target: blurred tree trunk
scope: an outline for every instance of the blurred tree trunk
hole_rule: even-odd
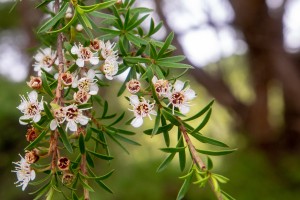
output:
[[[255,101],[250,105],[245,105],[236,98],[222,79],[222,74],[210,75],[200,68],[193,69],[191,74],[199,83],[203,85],[212,96],[220,103],[233,113],[237,122],[240,122],[240,126],[249,137],[253,144],[268,152],[282,149],[289,150],[293,150],[300,146],[300,105],[299,101],[300,97],[300,85],[299,68],[296,63],[288,53],[284,50],[283,35],[283,22],[284,6],[271,13],[264,0],[253,0],[249,1],[229,0],[235,13],[234,27],[243,34],[244,39],[248,46],[248,50],[247,55],[250,68],[253,89],[255,93]],[[279,83],[283,91],[284,107],[284,126],[281,130],[272,130],[269,121],[268,92],[270,84],[274,80]],[[163,4],[168,1],[155,0],[156,4],[156,10],[161,19],[166,22],[167,33],[171,31],[163,11]],[[175,33],[174,45],[178,48],[176,53],[180,54],[184,54],[183,48],[178,39],[178,35]],[[281,138],[276,137],[280,131]],[[189,65],[192,63],[188,60],[186,61]]]

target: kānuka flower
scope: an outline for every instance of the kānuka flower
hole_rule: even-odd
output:
[[[129,81],[126,83],[126,86],[128,90],[131,94],[134,94],[140,91],[141,87],[141,85],[140,81],[136,80],[137,79],[133,79]]]
[[[21,104],[17,107],[24,115],[20,117],[19,122],[21,123],[19,124],[25,125],[29,123],[24,121],[32,119],[34,122],[38,122],[41,118],[41,112],[44,108],[43,107],[43,100],[40,101],[42,102],[38,102],[38,95],[36,91],[33,91],[28,94],[28,98],[26,100],[25,96],[21,95]]]
[[[138,96],[134,95],[133,94],[130,98],[130,103],[133,107],[132,112],[133,110],[135,118],[132,120],[131,125],[135,127],[140,127],[143,123],[143,118],[148,116],[151,120],[151,118],[150,114],[154,115],[158,115],[157,114],[155,110],[153,110],[155,103],[150,103],[150,101],[143,98],[142,97],[142,101],[140,101]]]
[[[117,51],[115,51],[113,50],[115,46],[115,43],[110,43],[112,42],[108,41],[105,43],[102,41],[100,41],[101,51],[101,55],[103,59],[116,60],[118,59]]]
[[[164,96],[162,97],[168,96],[166,95],[170,92],[171,86],[168,81],[168,80],[161,79],[157,79],[157,78],[155,75],[152,79],[152,83],[154,84],[155,91],[158,95],[159,96]]]
[[[12,163],[16,165],[15,170],[11,171],[16,173],[18,181],[14,183],[17,184],[18,184],[17,187],[22,186],[22,188],[23,192],[27,186],[29,182],[30,181],[35,179],[36,175],[34,170],[32,169],[31,168],[29,163],[20,155],[21,159],[21,160],[17,162],[14,162]]]
[[[185,114],[189,112],[190,108],[189,103],[189,101],[195,98],[196,96],[194,90],[188,88],[184,89],[184,84],[182,81],[178,80],[176,80],[173,87],[172,92],[169,93],[168,96],[170,102],[169,105],[172,104],[173,108],[173,114],[174,112],[174,108],[177,107],[181,113]]]
[[[78,109],[77,105],[75,104],[73,104],[66,107],[65,106],[66,118],[67,124],[66,129],[70,129],[70,131],[77,131],[77,125],[78,123],[82,125],[86,125],[88,123],[89,119],[89,118],[83,115],[83,109]]]
[[[66,112],[64,107],[59,107],[53,110],[54,119],[50,122],[50,129],[53,130],[54,130],[64,122],[66,118]]]
[[[79,90],[83,90],[87,92],[91,95],[95,95],[97,94],[99,89],[97,83],[96,85],[97,79],[95,79],[95,75],[96,75],[94,70],[91,69],[87,72],[86,77],[84,77],[79,80],[75,80],[72,85],[72,87],[78,87]]]
[[[118,62],[116,60],[112,59],[106,59],[102,67],[102,70],[105,76],[108,80],[112,80],[114,75],[116,75],[118,71]]]
[[[42,79],[39,77],[30,76],[30,80],[31,81],[27,82],[27,84],[30,88],[38,90],[41,89],[42,85]]]
[[[43,49],[40,49],[38,53],[34,56],[35,62],[33,65],[34,67],[34,71],[37,71],[39,75],[42,73],[41,69],[44,69],[46,71],[50,71],[52,68],[53,63],[55,62],[56,56],[56,52],[51,50],[51,48],[47,48]]]
[[[97,65],[99,62],[99,58],[95,55],[93,53],[90,49],[89,47],[84,47],[79,43],[78,47],[75,43],[74,45],[71,49],[71,53],[74,54],[76,54],[78,57],[76,61],[76,63],[79,67],[83,67],[85,63],[85,62],[89,62],[93,65]]]
[[[58,166],[59,170],[64,171],[69,169],[70,165],[70,160],[66,157],[60,157],[57,162],[57,168]]]

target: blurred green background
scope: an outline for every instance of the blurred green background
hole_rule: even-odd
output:
[[[230,11],[234,16],[229,20],[216,19],[212,17],[203,22],[195,17],[196,25],[192,23],[191,27],[209,25],[218,32],[223,28],[218,25],[220,21],[235,31],[235,41],[242,40],[246,46],[241,47],[244,51],[238,48],[229,55],[222,55],[214,60],[207,59],[206,63],[199,63],[187,53],[187,61],[202,68],[195,68],[186,79],[191,79],[192,89],[196,90],[198,97],[192,103],[198,110],[212,100],[216,98],[211,119],[202,133],[223,141],[233,148],[238,148],[238,152],[222,157],[213,157],[214,164],[214,171],[226,176],[231,180],[228,184],[223,185],[224,190],[237,199],[246,200],[260,199],[267,200],[282,200],[297,199],[300,195],[300,162],[299,155],[300,131],[299,96],[300,91],[299,66],[299,48],[286,46],[284,36],[285,31],[284,17],[288,11],[290,1],[285,1],[281,4],[272,4],[272,0],[238,4],[237,1],[216,1],[214,5],[201,0],[193,0],[193,4],[200,6],[196,2],[205,2],[205,9],[201,9],[204,15],[212,16],[219,2],[224,4],[225,10],[230,5]],[[25,139],[26,127],[19,125],[18,121],[20,114],[16,108],[20,102],[19,94],[24,94],[29,91],[25,81],[32,72],[30,65],[32,55],[38,44],[34,35],[34,29],[38,26],[41,14],[35,11],[30,1],[22,1],[10,15],[8,12],[12,4],[11,2],[0,1],[0,128],[1,132],[0,147],[0,199],[10,200],[33,199],[27,193],[35,189],[29,186],[24,193],[13,184],[16,180],[12,162],[19,160],[18,153],[23,153],[23,149],[27,144]],[[177,159],[164,171],[156,174],[156,169],[165,156],[159,149],[165,146],[161,136],[150,137],[142,133],[141,129],[136,129],[137,134],[132,138],[141,143],[142,147],[128,146],[131,155],[126,154],[117,146],[111,143],[115,159],[110,163],[100,162],[96,168],[100,174],[105,174],[110,169],[116,169],[115,174],[104,182],[113,190],[115,194],[110,194],[95,185],[97,192],[91,194],[92,199],[115,200],[139,199],[148,200],[160,200],[175,199],[182,183],[178,177],[184,174],[177,168]],[[178,26],[172,26],[172,12],[176,9],[184,14],[185,8],[183,1],[179,1],[170,6],[167,1],[153,1],[147,1],[146,6],[156,8],[156,17],[165,20],[165,30],[175,29],[176,38],[174,43],[178,48],[178,53],[187,52],[182,36],[182,30],[177,30]],[[121,83],[115,80],[114,88],[108,91],[102,91],[105,99],[116,99],[111,112],[121,110],[127,110],[128,105],[124,98],[116,98],[116,92]],[[206,200],[215,199],[209,188],[202,189],[192,186],[184,199],[189,200]],[[145,5],[145,1],[137,1],[137,5]],[[151,126],[152,122],[148,120],[146,126]],[[130,119],[130,112],[125,115]],[[196,142],[196,147],[203,145]],[[163,33],[157,37],[165,37]]]

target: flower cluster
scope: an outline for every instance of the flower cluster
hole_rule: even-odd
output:
[[[196,97],[195,91],[189,88],[185,88],[185,83],[177,79],[174,85],[170,84],[168,80],[163,79],[159,79],[154,75],[152,82],[155,92],[160,99],[161,100],[168,99],[169,104],[168,102],[167,106],[172,105],[173,115],[176,107],[182,114],[187,114],[190,109],[189,101]],[[134,113],[135,118],[132,120],[131,125],[135,127],[140,127],[143,123],[143,117],[147,117],[151,118],[150,114],[157,115],[157,113],[154,109],[155,103],[151,103],[143,97],[141,96],[142,102],[137,95],[133,95],[129,98],[131,106],[134,108],[129,110]],[[132,94],[135,94],[141,90],[141,84],[139,80],[133,79],[126,83],[127,90]]]

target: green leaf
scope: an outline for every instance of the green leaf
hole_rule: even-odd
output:
[[[75,9],[75,12],[72,18],[64,27],[57,30],[51,31],[46,32],[49,34],[53,34],[61,32],[65,30],[71,26],[77,19],[77,13]]]
[[[80,152],[81,154],[85,154],[85,145],[84,138],[82,134],[80,134],[79,139],[79,146]]]
[[[112,175],[115,170],[113,170],[108,173],[104,175],[99,177],[95,176],[89,177],[91,176],[87,176],[81,173],[79,174],[82,176],[86,179],[102,180],[104,180],[108,178]]]
[[[109,125],[107,126],[112,126],[116,124],[121,121],[124,117],[125,115],[125,110],[116,120]]]
[[[159,134],[165,131],[166,131],[166,132],[171,130],[172,129],[174,125],[173,124],[169,124],[167,125],[166,125],[159,127],[156,133],[157,134]],[[148,129],[144,131],[145,134],[150,135],[152,134],[153,130],[154,129]]]
[[[161,116],[160,109],[158,109],[155,121],[154,127],[151,134],[151,137],[157,133],[159,127]]]
[[[53,119],[54,118],[51,112],[49,107],[48,106],[47,102],[45,100],[43,103],[44,110],[46,114],[49,119]]]
[[[208,150],[204,150],[196,149],[197,151],[198,152],[202,154],[213,156],[220,156],[229,154],[237,150],[238,149],[224,150],[214,151]]]
[[[170,63],[175,63],[183,61],[185,58],[185,56],[181,55],[177,56],[173,56],[164,58],[159,58],[157,61],[165,62]]]
[[[112,140],[113,141],[118,145],[119,145],[120,148],[124,150],[127,154],[130,154],[128,150],[113,136],[115,135],[108,134],[108,138],[109,136]]]
[[[171,153],[170,155],[166,157],[162,163],[161,163],[156,172],[160,172],[164,170],[173,159],[176,153]]]
[[[29,193],[31,195],[37,194],[36,195],[34,199],[35,200],[39,199],[41,197],[48,191],[51,186],[50,182],[48,182],[48,183],[44,185],[44,186],[33,192]]]
[[[129,63],[135,63],[133,64],[140,63],[145,63],[150,64],[151,62],[148,58],[136,57],[124,57],[124,60]]]
[[[203,143],[207,143],[213,145],[223,147],[227,147],[229,146],[224,143],[214,139],[204,136],[203,135],[194,133],[195,134],[189,134],[191,135],[199,141]]]
[[[177,196],[176,200],[179,200],[183,199],[187,192],[190,186],[192,180],[193,174],[192,175],[187,177],[184,181],[184,182],[179,191]]]
[[[222,183],[226,183],[230,180],[228,178],[219,174],[212,174],[212,178],[213,176],[218,182]]]
[[[77,107],[77,108],[82,109],[91,109],[92,108],[92,104],[90,103],[86,103],[84,104],[79,104]]]
[[[85,138],[85,142],[88,142],[90,139],[92,135],[92,131],[89,125],[86,130],[87,130],[87,132]]]
[[[109,14],[103,13],[96,11],[94,11],[90,13],[92,16],[101,18],[106,19],[116,20],[117,18],[114,16]]]
[[[26,147],[25,146],[25,150],[31,149],[43,139],[48,132],[48,129],[46,129],[40,133],[37,138]]]
[[[170,141],[169,130],[163,130],[163,132],[162,130],[163,134],[166,146],[169,147],[170,145]],[[162,127],[166,126],[167,125],[166,122],[165,118],[162,117],[161,119]],[[171,130],[173,126],[171,123],[172,126],[170,130]]]
[[[162,152],[171,153],[177,153],[185,150],[186,147],[169,147],[167,148],[160,148],[160,150],[164,151]]]
[[[236,200],[236,199],[229,195],[229,194],[222,190],[221,192],[224,197],[225,197],[224,200]]]
[[[210,157],[207,156],[207,166],[208,170],[211,170],[213,167],[213,163]]]
[[[59,125],[57,128],[60,134],[60,138],[61,138],[63,143],[67,150],[71,153],[73,153],[73,150],[71,145],[67,136],[67,134]]]
[[[95,4],[95,5],[87,6],[83,6],[77,5],[86,13],[92,12],[96,10],[107,8],[115,4],[116,2],[116,0],[111,0],[113,1],[106,1],[102,3]]]
[[[99,27],[100,30],[106,33],[107,33],[117,36],[121,34],[121,31],[119,30],[115,30],[108,28],[101,27],[100,29]]]
[[[114,134],[114,137],[119,139],[120,140],[121,140],[129,144],[136,145],[137,146],[141,146],[141,144],[139,144],[139,143],[125,137],[118,134]]]
[[[126,33],[125,35],[127,39],[133,43],[135,45],[139,47],[143,44],[144,45],[148,44],[147,43],[147,41],[139,37],[135,36],[135,35],[130,33]]]
[[[89,153],[86,153],[86,160],[89,166],[93,167],[94,169],[94,162],[92,158]]]
[[[146,15],[144,16],[140,19],[131,24],[129,23],[131,25],[127,26],[126,30],[129,31],[140,25],[149,15]]]
[[[201,130],[207,123],[208,122],[211,115],[211,110],[210,108],[206,115],[202,122],[201,122],[197,128],[193,130],[190,134],[195,134]]]
[[[97,153],[93,151],[89,150],[87,150],[88,152],[101,159],[106,160],[111,160],[114,158],[111,156],[109,156]]]
[[[180,126],[181,124],[175,116],[174,118],[174,115],[167,111],[166,110],[165,108],[161,110],[162,113],[165,118],[170,121],[173,125]]]
[[[89,183],[87,183],[83,180],[82,179],[79,175],[79,179],[81,183],[84,188],[91,192],[95,192],[92,187],[87,184]]]
[[[169,68],[179,68],[183,69],[188,68],[194,68],[190,65],[181,63],[167,62],[161,61],[157,61],[156,63],[157,65]]]
[[[164,44],[160,50],[158,54],[158,57],[161,57],[169,47],[174,37],[174,33],[172,32],[171,32],[166,39],[166,42],[165,40]]]
[[[186,159],[185,148],[182,152],[181,150],[178,155],[179,155],[179,159],[180,167],[181,171],[183,171],[185,167],[186,163]],[[180,138],[178,142],[177,147],[184,147],[184,144],[180,129],[179,127],[178,129],[178,135],[180,135]]]
[[[68,2],[67,4],[66,2],[61,9],[58,14],[49,20],[44,24],[40,28],[38,31],[38,33],[43,33],[49,30],[62,18],[63,18],[69,6]]]
[[[53,98],[54,96],[52,91],[49,86],[45,72],[44,74],[43,72],[41,76],[42,80],[42,86],[45,91],[48,95]]]
[[[189,118],[184,120],[185,121],[190,121],[198,118],[208,111],[210,109],[214,102],[214,100],[212,100],[208,105],[203,108],[203,109],[193,116]]]
[[[84,29],[88,36],[90,40],[94,39],[93,33],[92,33],[90,29],[91,27],[92,29],[91,24],[85,15],[82,16],[85,16],[85,20],[81,15],[78,15],[78,19],[80,23],[84,28]],[[85,24],[88,23],[88,25]]]
[[[105,184],[101,181],[100,180],[96,180],[96,182],[99,186],[105,190],[110,193],[113,193],[113,191]]]

